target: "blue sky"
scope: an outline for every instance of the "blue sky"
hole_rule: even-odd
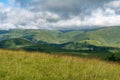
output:
[[[8,3],[8,0],[0,0],[0,2],[1,2],[5,5],[9,4]]]
[[[0,2],[3,2],[4,4],[8,3],[8,0],[0,0]]]
[[[13,7],[14,2],[13,4],[14,0],[0,0],[0,4],[1,2],[4,6],[5,7]]]
[[[21,28],[24,29],[52,29],[50,30],[59,29],[78,29],[87,28],[113,26],[120,26],[120,0],[63,0],[65,1],[61,0],[0,0],[0,29],[17,29]]]

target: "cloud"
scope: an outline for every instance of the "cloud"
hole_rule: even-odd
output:
[[[85,22],[89,22],[87,24],[91,25],[91,26],[95,25],[96,26],[101,26],[99,27],[103,26],[101,27],[108,26],[119,26],[120,25],[119,20],[120,22],[120,15],[116,14],[114,10],[109,8],[104,10],[100,9],[95,10],[92,12],[92,16]]]
[[[45,25],[49,26],[52,26],[54,30],[55,29],[57,28],[58,29],[78,29],[85,28],[100,27],[115,26],[119,26],[120,25],[119,20],[120,22],[120,15],[116,15],[115,11],[109,8],[104,10],[102,9],[97,9],[92,12],[92,15],[84,17],[84,20],[80,18],[82,17],[80,15],[78,16],[74,16],[70,18],[72,19],[62,20],[61,20],[55,23],[48,23]]]
[[[117,0],[113,1],[109,0],[100,0],[102,1],[96,0],[90,0],[92,1],[86,0],[65,0],[64,2],[61,0],[21,0],[11,0],[13,1],[9,3],[12,5],[6,7],[3,3],[0,3],[0,29],[40,29],[48,29],[52,30],[57,29],[77,29],[99,27],[114,26],[118,26],[120,25],[119,20],[120,22],[120,15],[119,10],[120,9],[116,8],[120,6],[114,5],[119,3],[119,1]]]
[[[109,1],[112,1],[110,0],[63,0],[65,1],[59,0],[28,0],[30,1],[26,0],[16,0],[14,1],[22,7],[25,7],[30,9],[34,11],[41,11],[39,10],[45,11],[49,11],[56,12],[62,14],[60,13],[70,14],[68,13],[76,14],[74,13],[78,14],[88,11],[92,10],[94,8],[98,8],[98,7],[103,5],[105,3]]]
[[[51,22],[52,23],[58,21],[61,17],[57,14],[46,11],[47,12],[38,12],[36,13],[25,9],[17,8],[13,8],[7,7],[6,9],[3,5],[3,7],[0,11],[0,29],[9,29],[13,28],[11,29],[15,28],[14,29],[18,28],[27,29],[39,29],[44,27],[45,29],[44,24],[46,24],[47,22]]]
[[[112,8],[116,8],[116,9],[120,8],[120,0],[115,0],[113,1],[112,1],[106,4],[105,5]]]
[[[4,7],[3,6],[3,3],[0,3],[0,8]]]
[[[0,22],[0,29],[3,30],[15,29],[16,28],[13,24],[9,23],[3,23],[1,24]]]

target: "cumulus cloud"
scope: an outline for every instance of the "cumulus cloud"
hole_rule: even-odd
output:
[[[0,8],[4,7],[3,6],[2,2],[1,4],[0,2]]]
[[[106,4],[105,5],[112,8],[116,8],[116,9],[120,8],[120,0],[114,0],[116,1],[112,1]]]
[[[75,14],[75,13],[77,14],[92,10],[92,9],[97,8],[100,6],[101,6],[105,3],[111,0],[63,0],[65,1],[57,0],[28,0],[30,1],[26,0],[16,0],[14,1],[22,7],[25,7],[34,11],[39,11],[41,10],[46,11],[50,11],[60,13],[69,13],[67,14],[71,13]]]
[[[85,28],[100,27],[115,26],[119,26],[120,25],[119,20],[120,22],[120,15],[116,15],[115,11],[109,8],[104,10],[102,9],[97,9],[92,12],[92,15],[85,16],[84,19],[83,18],[82,20],[80,15],[71,17],[70,19],[65,20],[61,20],[55,23],[47,23],[48,26],[53,26],[54,28],[63,29],[71,28],[72,29],[77,28],[77,29],[81,28]]]
[[[12,2],[8,3],[11,5],[6,7],[3,3],[0,3],[0,29],[40,29],[52,29],[50,30],[57,29],[77,29],[88,28],[99,27],[114,26],[118,26],[120,25],[119,20],[120,22],[119,4],[119,1],[117,0],[114,1],[110,0],[94,0],[88,1],[90,0],[65,0],[64,2],[60,0],[11,0],[13,1],[9,0]]]
[[[30,11],[25,9],[17,8],[13,9],[15,8],[11,8],[7,7],[9,8],[2,7],[0,11],[0,27],[1,29],[5,28],[6,29],[16,28],[29,29],[34,29],[47,28],[43,26],[48,22],[51,22],[52,23],[57,21],[60,20],[61,17],[57,14],[46,11],[47,12],[36,12],[38,13]]]

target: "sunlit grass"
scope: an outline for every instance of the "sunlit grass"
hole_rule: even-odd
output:
[[[0,51],[0,80],[120,80],[120,64],[114,63],[110,63],[94,59],[84,59],[77,57],[66,56],[58,55],[52,55],[44,53],[34,52],[17,51],[1,50]]]

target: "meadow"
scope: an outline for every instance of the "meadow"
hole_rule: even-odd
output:
[[[120,65],[119,63],[107,62],[96,59],[92,59],[84,58],[69,56],[65,55],[51,54],[36,52],[17,51],[8,50],[0,50],[0,80],[120,80]]]

